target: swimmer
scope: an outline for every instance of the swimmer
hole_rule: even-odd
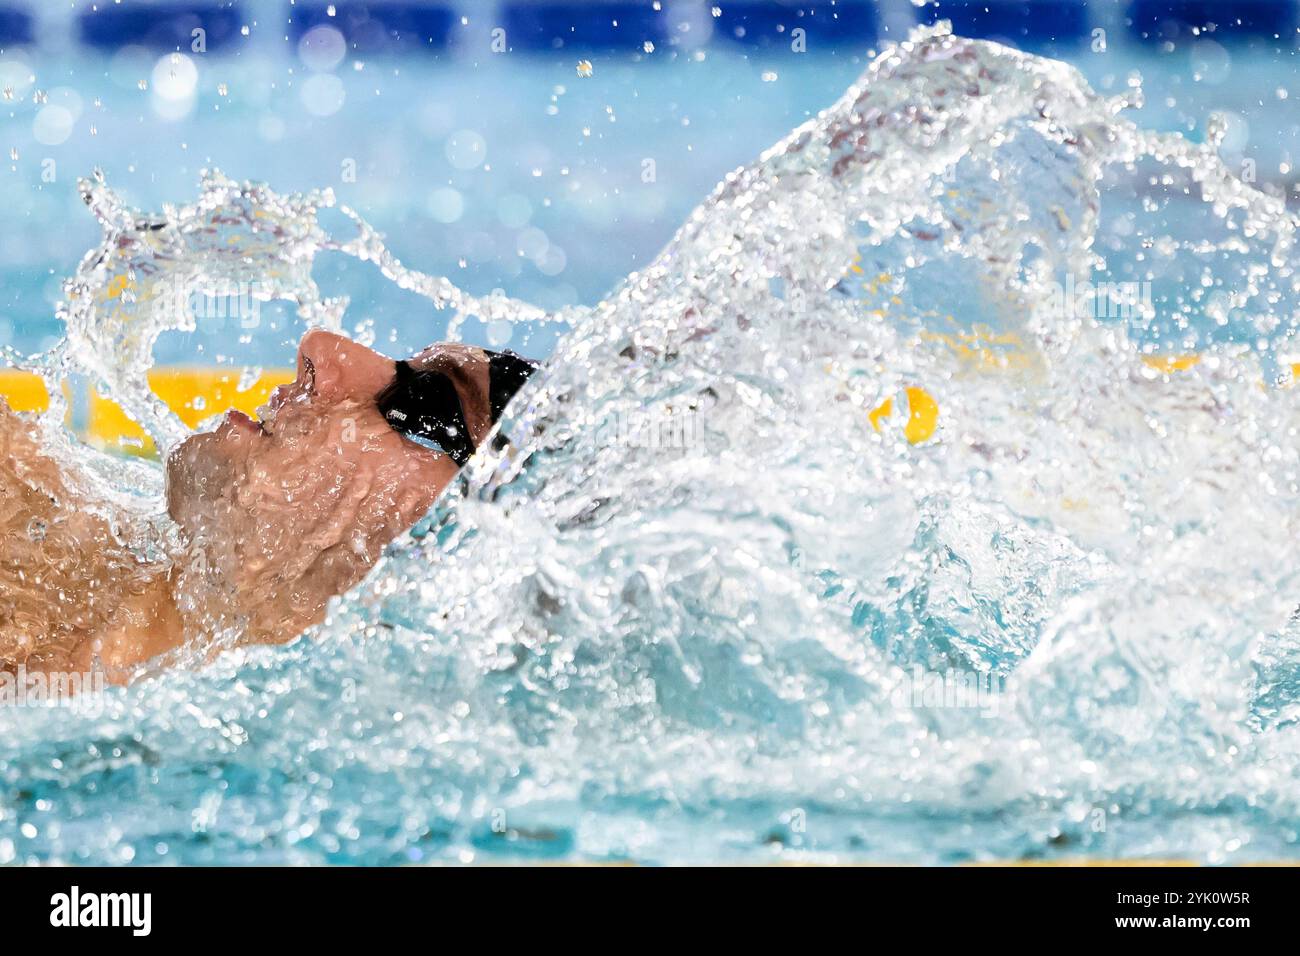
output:
[[[147,661],[178,648],[195,632],[237,634],[236,643],[285,643],[323,619],[328,601],[360,582],[388,544],[423,516],[490,431],[511,397],[537,367],[519,356],[446,343],[433,346],[408,361],[395,361],[339,335],[314,329],[299,343],[296,381],[276,389],[256,419],[231,410],[214,430],[189,437],[167,455],[166,510],[180,538],[180,558],[148,554],[117,521],[110,505],[85,500],[83,480],[41,447],[35,425],[0,402],[0,533],[6,542],[0,557],[0,669],[83,671],[102,666],[109,680],[125,682]]]

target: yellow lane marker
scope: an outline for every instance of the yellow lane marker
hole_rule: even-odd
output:
[[[911,444],[919,444],[931,438],[937,429],[940,410],[938,403],[931,394],[924,389],[916,386],[907,386],[904,391],[908,412],[908,416],[903,428],[904,435]],[[889,398],[867,415],[875,431],[880,432],[886,422],[894,413],[894,398]]]
[[[1198,365],[1202,360],[1200,355],[1191,354],[1187,355],[1175,356],[1142,355],[1141,360],[1146,366],[1166,374],[1171,374],[1177,371],[1185,371]]]
[[[251,415],[266,402],[274,387],[294,380],[295,373],[287,369],[276,369],[266,372],[247,390],[238,391],[239,377],[238,371],[197,368],[175,367],[149,370],[148,377],[150,388],[188,427],[193,428],[204,420],[233,408]],[[157,455],[156,447],[143,431],[115,402],[92,392],[85,438],[99,448],[150,457]]]
[[[247,390],[238,390],[240,376],[237,371],[195,367],[169,367],[150,370],[148,380],[152,391],[168,405],[188,427],[194,428],[203,420],[232,408],[251,414],[266,401],[272,389],[294,379],[295,373],[289,369],[273,369],[266,372]],[[148,456],[158,454],[154,444],[116,403],[91,392],[84,438],[99,448]],[[0,370],[0,394],[16,412],[41,412],[49,408],[49,396],[43,380],[34,374],[12,370]]]
[[[974,364],[981,369],[1029,369],[1033,363],[1033,356],[1024,347],[1023,341],[1014,333],[996,333],[986,328],[978,328],[973,332],[961,332],[954,334],[926,331],[919,333],[922,341],[943,343],[960,359]]]
[[[0,371],[0,397],[5,398],[11,409],[17,412],[43,412],[49,408],[49,395],[43,380],[39,376],[32,373],[6,369]]]
[[[939,410],[938,402],[926,391],[918,387],[907,387],[906,392],[909,409],[909,417],[904,429],[905,436],[910,443],[918,444],[931,438],[937,429]]]

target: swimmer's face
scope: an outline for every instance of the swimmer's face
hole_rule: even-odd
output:
[[[167,461],[167,508],[185,536],[204,578],[242,619],[253,640],[286,640],[320,618],[328,598],[354,585],[375,562],[382,547],[420,518],[458,471],[449,457],[402,437],[389,426],[374,403],[378,394],[394,380],[394,361],[342,337],[320,330],[307,333],[299,346],[297,380],[274,391],[259,422],[232,410],[215,430],[190,437],[173,451]]]

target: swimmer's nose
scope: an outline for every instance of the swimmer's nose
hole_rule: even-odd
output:
[[[312,386],[314,394],[323,399],[333,401],[349,398],[365,399],[372,398],[390,384],[394,375],[394,361],[337,333],[316,329],[305,334],[300,343],[298,351],[298,381]]]

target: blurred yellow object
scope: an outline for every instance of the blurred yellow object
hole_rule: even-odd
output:
[[[918,387],[907,387],[906,392],[909,410],[909,417],[904,429],[905,438],[912,444],[918,444],[932,437],[937,428],[939,409],[938,402],[926,391]]]
[[[49,395],[43,380],[39,376],[32,373],[13,370],[0,370],[0,396],[4,397],[12,410],[18,412],[44,412],[49,406]]]
[[[927,331],[920,332],[921,341],[939,342],[945,345],[962,360],[973,364],[984,370],[1029,369],[1033,364],[1034,357],[1016,333],[997,333],[984,326],[976,326],[973,331],[950,334]]]
[[[908,417],[903,429],[904,435],[910,444],[919,444],[931,438],[937,429],[939,414],[939,405],[932,395],[921,387],[910,386],[904,389],[907,401]],[[877,432],[881,431],[884,422],[892,416],[894,409],[894,398],[888,398],[868,414],[869,421]]]
[[[238,371],[205,368],[171,367],[150,370],[148,378],[152,391],[167,404],[187,426],[193,428],[205,419],[234,408],[251,415],[267,400],[272,389],[294,379],[295,373],[289,369],[273,369],[263,373],[249,389],[240,392]],[[140,427],[126,415],[116,403],[91,391],[84,438],[101,449],[146,456],[157,455],[157,449]],[[0,370],[0,393],[15,412],[42,412],[49,408],[49,395],[43,380],[35,374],[12,370]]]
[[[1198,365],[1202,359],[1199,355],[1191,354],[1179,356],[1168,356],[1146,355],[1142,356],[1143,363],[1149,367],[1166,374],[1170,374],[1176,371],[1184,371]]]
[[[200,368],[173,367],[151,370],[148,375],[149,387],[189,427],[194,428],[204,420],[233,408],[251,415],[267,400],[271,391],[277,386],[294,380],[296,374],[290,369],[274,369],[263,373],[249,389],[238,391],[239,373],[235,371]],[[138,424],[131,420],[116,403],[91,391],[85,438],[98,448],[144,456],[157,456],[157,449]]]

